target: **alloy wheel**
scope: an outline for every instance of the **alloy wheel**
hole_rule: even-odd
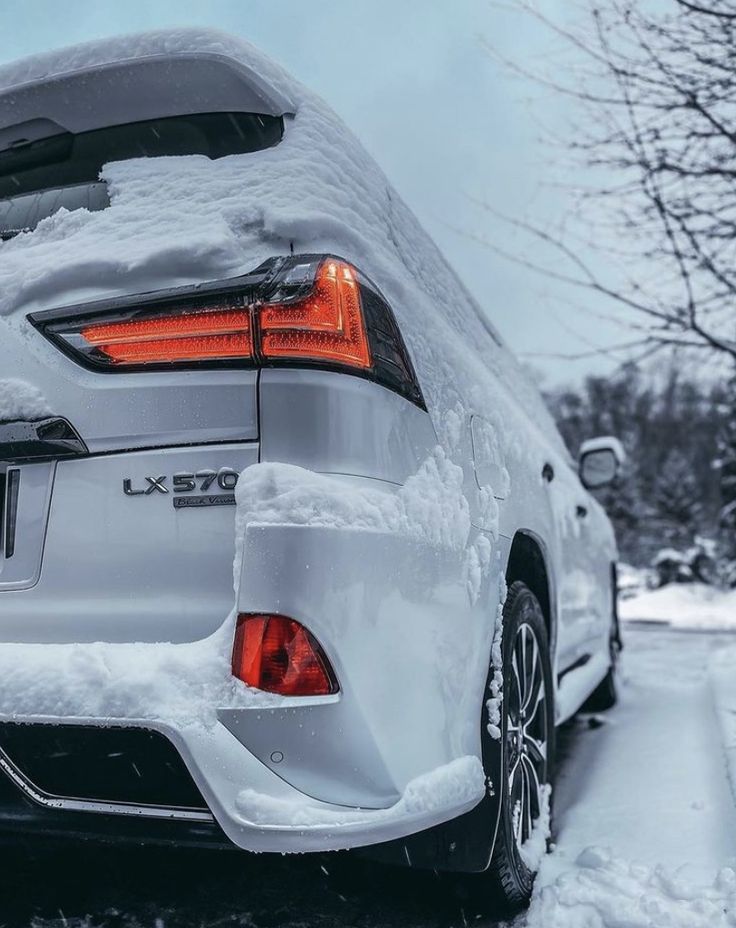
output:
[[[540,646],[534,629],[528,623],[519,625],[511,656],[511,676],[507,694],[506,767],[514,839],[519,850],[531,836],[534,823],[539,817],[543,808],[543,788],[547,781],[548,716],[546,705],[547,697]]]

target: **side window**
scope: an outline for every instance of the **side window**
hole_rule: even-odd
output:
[[[497,429],[484,418],[473,415],[470,421],[475,476],[479,489],[490,489],[495,499],[505,499],[510,489],[510,477],[505,465],[504,456]]]

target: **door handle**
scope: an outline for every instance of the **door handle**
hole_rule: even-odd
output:
[[[584,519],[588,514],[588,509],[584,506],[578,504],[576,507],[576,516],[580,519]]]

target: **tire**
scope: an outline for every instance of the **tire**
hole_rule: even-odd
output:
[[[538,821],[544,805],[542,789],[552,785],[555,740],[552,672],[548,636],[542,611],[537,598],[525,584],[517,581],[510,587],[504,607],[503,644],[502,760],[502,783],[493,782],[500,801],[498,825],[490,866],[483,873],[467,876],[473,898],[480,908],[508,915],[527,906],[531,898],[537,864],[523,857],[523,848],[531,827]],[[490,738],[485,723],[482,730],[484,738]],[[530,714],[529,706],[535,699],[534,712]],[[527,666],[524,673],[519,665]]]

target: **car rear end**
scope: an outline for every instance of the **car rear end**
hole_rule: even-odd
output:
[[[458,634],[443,625],[448,594],[465,596],[456,555],[441,556],[416,539],[301,517],[240,526],[237,547],[235,515],[240,477],[254,464],[272,462],[327,476],[335,499],[355,494],[387,506],[433,453],[436,438],[411,361],[391,308],[364,270],[332,253],[280,253],[234,276],[181,285],[181,269],[103,277],[58,278],[57,293],[27,288],[22,301],[0,323],[0,767],[4,773],[1,829],[135,833],[142,821],[162,835],[207,843],[224,839],[253,850],[305,850],[373,843],[425,828],[475,805],[479,790],[461,787],[439,801],[406,806],[406,788],[428,771],[450,767],[475,736],[456,738],[439,715],[426,714],[418,693],[440,705],[446,684],[438,670],[438,645]],[[10,244],[57,216],[59,208],[115,211],[99,171],[108,160],[179,155],[258,157],[280,143],[288,113],[283,97],[252,73],[215,56],[134,60],[25,85],[0,95],[0,226]],[[431,564],[439,597],[427,593],[427,576],[406,574],[405,564]]]

